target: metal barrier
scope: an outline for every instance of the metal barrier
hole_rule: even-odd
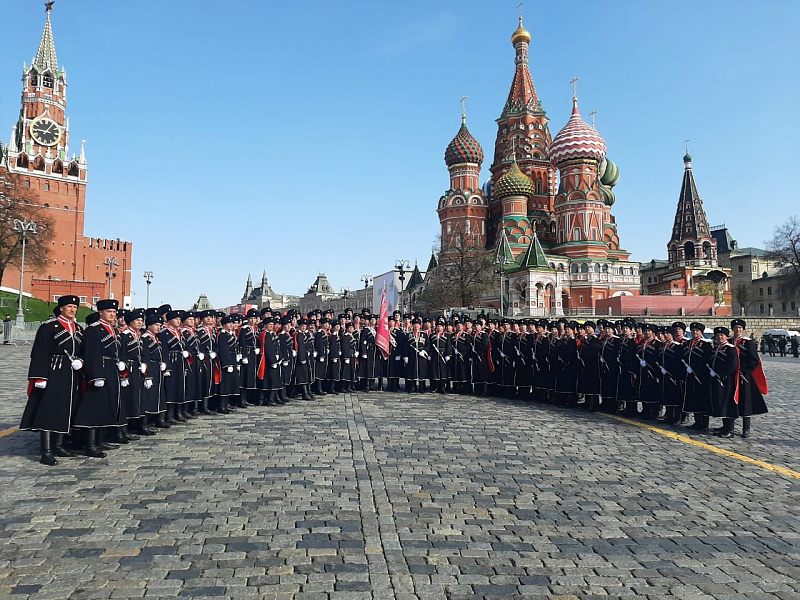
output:
[[[5,344],[7,340],[9,345],[19,345],[30,344],[34,341],[37,332],[42,322],[25,322],[21,327],[15,322],[11,322],[9,329],[8,324],[4,323],[3,340]]]

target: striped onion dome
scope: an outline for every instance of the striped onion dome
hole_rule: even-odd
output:
[[[484,158],[484,153],[482,148],[478,141],[473,137],[467,128],[464,120],[462,117],[462,124],[457,134],[446,148],[445,157],[445,161],[448,167],[463,163],[472,163],[480,165]]]
[[[500,199],[511,196],[522,196],[529,197],[534,194],[533,181],[523,173],[515,160],[508,172],[503,175],[492,189],[492,193],[495,198]]]
[[[553,138],[550,148],[550,158],[557,167],[568,160],[584,158],[593,159],[599,161],[605,156],[606,150],[605,142],[596,130],[585,122],[579,114],[577,103],[577,98],[573,98],[573,108],[571,117],[565,127]]]

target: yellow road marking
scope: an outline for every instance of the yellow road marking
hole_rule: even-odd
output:
[[[732,458],[750,464],[764,468],[795,479],[800,479],[800,472],[795,471],[788,468],[752,458],[748,456],[734,452],[695,440],[689,437],[651,425],[615,415],[600,413],[596,413],[628,424],[643,428],[675,440],[708,450],[712,452]]]
[[[15,426],[4,430],[0,431],[0,438],[2,438],[10,435],[18,431],[19,429],[20,428]]]

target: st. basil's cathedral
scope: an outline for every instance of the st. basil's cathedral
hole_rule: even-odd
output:
[[[515,71],[509,94],[499,119],[490,179],[482,187],[478,179],[485,154],[479,142],[469,133],[463,113],[461,128],[447,147],[444,158],[450,173],[450,189],[439,199],[438,212],[441,228],[441,252],[446,257],[448,246],[466,239],[472,245],[496,250],[497,261],[504,270],[502,300],[495,291],[494,303],[511,315],[587,314],[602,310],[603,301],[615,296],[640,294],[639,263],[629,260],[629,254],[621,247],[614,216],[610,213],[615,200],[613,189],[619,179],[618,167],[606,156],[606,144],[596,129],[582,119],[574,96],[571,118],[555,137],[551,137],[548,118],[534,86],[528,66],[528,48],[532,38],[519,19],[519,26],[510,39],[515,50]]]

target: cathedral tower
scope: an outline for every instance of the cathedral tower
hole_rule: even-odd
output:
[[[535,227],[541,240],[552,241],[555,232],[552,217],[555,188],[555,170],[550,161],[549,150],[551,139],[547,116],[539,99],[530,74],[528,53],[531,35],[523,26],[521,15],[518,27],[510,39],[515,50],[515,73],[507,99],[500,117],[496,120],[498,127],[493,162],[490,168],[492,175],[491,191],[516,160],[518,167],[532,182],[533,191],[528,200],[526,215]],[[490,190],[490,232],[493,237],[502,218],[502,205]],[[494,244],[496,240],[489,238],[489,243]]]
[[[711,235],[706,215],[693,177],[691,157],[687,151],[683,159],[685,168],[683,180],[671,237],[668,247],[668,262],[670,267],[717,267],[717,246],[716,241]]]
[[[466,115],[462,111],[462,121],[460,129],[447,147],[444,158],[450,174],[450,189],[439,199],[438,212],[441,228],[441,249],[446,252],[447,247],[455,243],[457,235],[462,232],[468,236],[464,238],[471,246],[482,247],[486,245],[488,205],[479,183],[479,175],[484,156],[482,147],[470,133],[466,125]]]

